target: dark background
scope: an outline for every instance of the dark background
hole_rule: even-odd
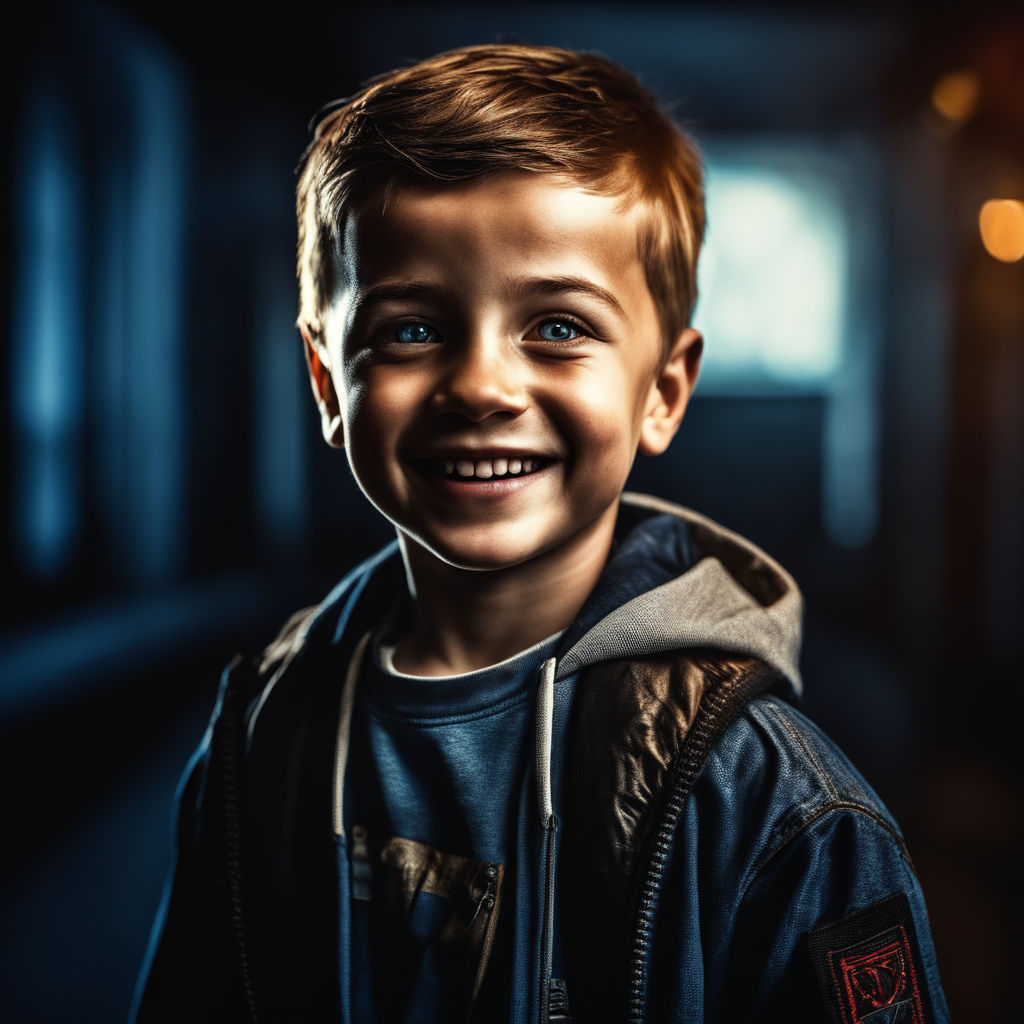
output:
[[[344,8],[292,5],[275,13],[101,3],[38,6],[8,24],[5,249],[0,471],[6,496],[0,522],[4,620],[0,635],[0,758],[5,796],[0,895],[0,1016],[11,1021],[110,1021],[124,1018],[170,856],[173,787],[210,711],[220,668],[238,648],[260,645],[293,608],[319,599],[348,567],[386,541],[390,531],[355,491],[342,456],[321,444],[295,329],[293,174],[313,111],[371,75],[453,46],[505,38],[599,50],[633,68],[704,138],[853,146],[872,175],[852,180],[864,280],[851,316],[853,344],[872,354],[867,384],[877,515],[862,537],[837,541],[822,517],[825,476],[844,473],[841,455],[825,457],[829,399],[812,391],[712,388],[696,397],[672,452],[636,469],[636,485],[698,508],[764,545],[795,573],[809,600],[804,668],[809,710],[843,746],[902,821],[924,888],[953,1019],[1011,1021],[1019,962],[1021,794],[1017,781],[1024,648],[1024,263],[998,263],[981,247],[976,212],[988,197],[1024,199],[1024,22],[990,6],[948,15],[861,4],[833,8],[601,4]],[[942,120],[929,99],[941,76],[967,69],[980,95],[970,117]]]

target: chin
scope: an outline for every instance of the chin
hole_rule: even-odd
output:
[[[441,549],[432,547],[428,549],[438,558],[452,567],[467,571],[480,572],[491,572],[512,568],[530,560],[536,553],[508,552],[492,547],[481,551],[460,549]]]
[[[542,549],[515,543],[502,543],[499,538],[482,538],[469,542],[440,538],[413,536],[412,540],[422,549],[445,564],[461,570],[476,572],[491,572],[516,567],[542,554]]]

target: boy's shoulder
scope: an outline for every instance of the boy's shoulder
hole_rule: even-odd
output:
[[[402,580],[397,542],[392,542],[350,570],[322,601],[300,609],[288,618],[277,634],[262,650],[252,656],[237,656],[222,676],[221,688],[238,687],[249,699],[265,697],[281,675],[298,656],[314,657],[335,645],[346,631],[353,635],[361,629],[376,628],[379,616],[385,613],[388,600]]]
[[[316,679],[323,674],[315,672],[289,671],[296,661],[314,662],[329,655],[336,660],[338,655],[337,642],[359,603],[361,616],[365,619],[367,602],[358,600],[369,587],[379,591],[371,606],[378,611],[384,607],[385,594],[394,584],[398,567],[397,544],[392,543],[352,569],[321,602],[299,609],[289,616],[274,638],[260,651],[237,654],[222,672],[216,701],[205,733],[180,782],[177,800],[180,807],[195,810],[201,804],[210,763],[217,755],[214,748],[233,718],[248,738],[244,746],[248,756],[256,718],[266,721],[265,709],[269,702],[279,709],[290,707],[294,693],[282,694],[282,700],[270,701],[279,691],[278,683],[285,678],[300,683]]]
[[[738,815],[752,821],[751,810],[757,807],[758,836],[748,836],[748,874],[751,878],[777,859],[801,837],[835,828],[838,818],[854,823],[854,829],[867,829],[894,846],[909,864],[909,857],[900,829],[882,800],[838,746],[820,728],[791,703],[774,694],[762,694],[745,705],[708,756],[697,793],[724,802]]]

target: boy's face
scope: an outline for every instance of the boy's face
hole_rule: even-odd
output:
[[[379,203],[367,203],[347,220],[338,288],[323,325],[323,343],[306,345],[328,441],[344,444],[356,479],[369,500],[411,541],[452,565],[479,570],[500,569],[579,544],[609,544],[618,502],[637,449],[653,454],[665,449],[676,429],[697,373],[700,335],[686,330],[665,359],[657,313],[638,254],[636,215],[614,199],[589,193],[558,177],[522,172],[440,190],[405,189],[393,197],[382,217]]]

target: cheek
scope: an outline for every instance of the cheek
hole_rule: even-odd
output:
[[[607,472],[626,473],[635,454],[648,391],[639,389],[624,369],[616,368],[616,372],[606,372],[602,374],[581,374],[572,382],[566,382],[559,394],[559,408],[577,460],[594,467],[601,466]]]
[[[365,380],[347,380],[343,404],[344,428],[348,461],[355,479],[368,498],[386,515],[390,504],[388,496],[392,489],[390,469],[394,463],[386,454],[395,448],[394,430],[390,428],[395,420],[389,414],[390,405],[385,394]]]
[[[389,373],[379,371],[362,375],[353,375],[347,380],[343,404],[347,436],[367,447],[376,448],[394,438],[415,412],[419,402],[419,391],[416,380],[409,375]]]

